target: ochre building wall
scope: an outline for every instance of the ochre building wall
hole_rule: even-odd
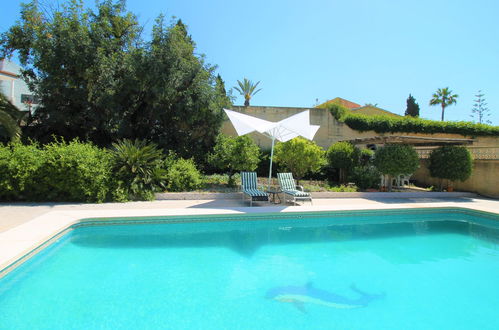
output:
[[[361,132],[351,129],[346,125],[336,120],[327,109],[311,108],[251,106],[247,107],[239,106],[234,106],[232,109],[239,112],[259,118],[271,121],[279,121],[288,117],[306,110],[310,110],[310,120],[312,125],[320,125],[320,128],[314,137],[314,141],[323,148],[327,150],[331,144],[344,140],[349,140],[387,135],[393,135],[392,133],[382,134],[373,131]],[[499,137],[480,137],[475,139],[473,146],[488,147],[499,147]],[[258,133],[249,134],[257,144],[263,148],[270,148],[271,144],[271,140],[267,137]],[[463,136],[456,134],[432,134],[410,133],[393,133],[397,135],[426,136],[448,138],[463,138]],[[228,120],[223,123],[222,129],[222,133],[233,136],[238,136],[231,123]],[[366,107],[370,111],[369,114],[382,114],[379,112],[374,112],[374,110]]]
[[[337,121],[327,109],[309,108],[285,107],[270,107],[252,106],[246,107],[236,106],[231,109],[239,112],[259,118],[271,121],[279,121],[288,117],[306,110],[310,110],[310,122],[314,125],[321,125],[313,140],[320,146],[327,150],[331,144],[342,140],[346,140],[358,138],[379,136],[373,131],[361,133],[351,129],[346,125]],[[258,146],[265,148],[271,148],[271,140],[267,137],[258,133],[251,133],[250,135]],[[228,120],[223,123],[222,129],[222,133],[233,136],[238,136],[231,123]]]

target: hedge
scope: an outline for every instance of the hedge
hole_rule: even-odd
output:
[[[396,117],[380,115],[372,116],[354,113],[346,108],[336,104],[328,105],[328,109],[336,120],[345,123],[348,127],[361,132],[374,130],[377,133],[393,133],[397,132],[433,134],[438,133],[459,134],[465,136],[499,136],[499,126],[494,126],[463,121],[456,121],[444,122],[411,117],[410,116],[400,117]]]
[[[6,145],[0,144],[0,201],[53,201],[76,202],[101,202],[111,199],[115,199],[114,194],[109,187],[114,186],[112,177],[109,153],[105,150],[88,143],[83,143],[75,140],[71,142],[55,142],[42,147],[36,144],[24,145],[20,143],[14,143]]]

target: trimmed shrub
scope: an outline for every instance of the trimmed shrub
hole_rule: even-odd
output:
[[[388,144],[376,151],[373,162],[376,167],[381,173],[392,177],[401,174],[413,174],[419,166],[419,156],[413,147],[409,145],[399,144]],[[388,189],[392,189],[390,185]],[[389,181],[391,183],[391,177]]]
[[[301,137],[298,137],[283,143],[277,143],[274,149],[274,156],[275,162],[279,164],[284,168],[292,172],[295,179],[298,180],[304,177],[308,173],[317,173],[326,163],[324,150],[314,142]]]
[[[346,182],[348,170],[358,165],[360,157],[360,150],[352,144],[348,142],[338,142],[331,145],[327,152],[327,159],[330,167],[340,169],[340,182]]]
[[[122,191],[129,199],[136,200],[152,200],[154,197],[154,192],[159,191],[166,188],[167,171],[164,167],[163,153],[155,144],[140,140],[132,141],[126,139],[113,144],[112,157],[113,172],[117,181],[117,189]]]
[[[83,143],[75,140],[68,143],[61,141],[51,143],[45,146],[43,152],[38,153],[42,160],[38,167],[32,174],[31,180],[27,181],[24,192],[27,200],[48,201],[95,202],[104,202],[109,191],[109,187],[108,183],[111,173],[111,158],[108,152],[89,143]]]
[[[241,171],[252,171],[256,169],[259,163],[260,151],[258,147],[248,136],[231,137],[223,134],[219,134],[216,140],[216,144],[214,148],[213,153],[208,156],[208,162],[222,173],[227,173],[229,176],[229,185],[232,186],[234,185],[233,177],[234,173]]]
[[[365,166],[358,166],[353,168],[350,174],[349,180],[355,183],[360,189],[365,190],[371,188],[375,189],[379,188],[381,175],[377,168],[371,165]]]
[[[431,176],[443,179],[447,179],[453,181],[459,180],[464,181],[470,177],[473,167],[473,162],[471,154],[467,148],[460,146],[444,146],[433,150],[430,155],[429,160],[429,168]]]
[[[201,175],[192,159],[187,159],[180,158],[171,162],[167,170],[167,190],[174,192],[187,191],[191,191],[196,189],[200,187],[202,183]]]

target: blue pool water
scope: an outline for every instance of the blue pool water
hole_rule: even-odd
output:
[[[195,223],[82,226],[73,230],[0,280],[0,329],[327,329],[499,329],[499,229],[497,216],[450,210],[414,211],[361,212],[297,215],[258,215],[259,221],[232,216],[233,221],[205,222],[198,217]]]

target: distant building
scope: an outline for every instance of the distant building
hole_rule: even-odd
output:
[[[310,120],[311,124],[321,126],[314,138],[315,143],[326,149],[335,142],[359,138],[369,138],[379,135],[373,131],[365,132],[359,132],[336,120],[324,106],[334,103],[342,105],[348,108],[353,112],[372,116],[377,115],[400,117],[401,116],[373,105],[368,105],[362,106],[354,102],[338,97],[335,98],[313,108],[289,107],[253,106],[233,106],[233,110],[263,119],[271,121],[278,121],[303,111],[310,109]],[[263,148],[270,148],[271,140],[261,134],[255,132],[249,135],[254,140],[256,144]],[[238,136],[229,120],[222,125],[222,132],[227,135]]]
[[[20,75],[20,69],[19,65],[4,59],[0,61],[0,91],[18,108],[22,111],[27,111],[31,109],[33,111],[37,104],[36,100],[26,84],[22,79]]]
[[[391,112],[383,109],[371,104],[367,104],[363,106],[345,99],[338,97],[336,97],[317,106],[317,108],[325,108],[329,105],[335,103],[343,106],[349,109],[353,112],[368,115],[386,115],[395,117],[399,117],[401,116]]]

